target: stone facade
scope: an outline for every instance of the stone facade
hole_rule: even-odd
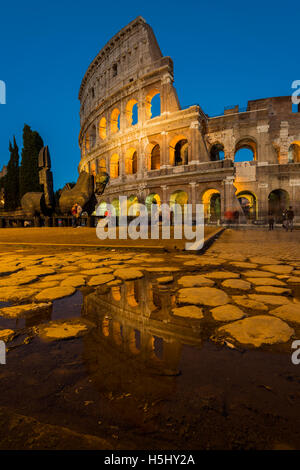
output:
[[[279,221],[285,207],[292,205],[299,221],[300,183],[300,113],[292,112],[291,97],[279,97],[249,101],[246,110],[239,110],[238,106],[226,109],[221,116],[209,117],[198,104],[182,110],[173,83],[173,64],[171,58],[163,57],[151,27],[139,16],[113,37],[99,53],[90,65],[82,81],[79,93],[81,127],[79,137],[81,152],[79,172],[84,171],[95,175],[101,171],[107,171],[110,175],[110,182],[98,202],[104,206],[106,202],[115,203],[120,195],[125,195],[134,200],[151,204],[155,198],[158,203],[180,202],[204,203],[206,220],[212,222],[222,220],[228,211],[238,210],[243,218],[251,222],[265,218],[271,210]],[[236,156],[241,149],[250,149],[252,157],[247,162],[238,162]],[[160,114],[154,118],[150,109],[157,94],[160,98]],[[137,119],[133,121],[136,107]]]

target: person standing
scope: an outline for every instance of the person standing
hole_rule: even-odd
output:
[[[286,230],[287,232],[290,228],[291,233],[293,230],[293,224],[294,216],[294,212],[291,205],[289,208],[286,212]]]
[[[74,229],[77,225],[77,206],[78,206],[76,202],[72,207],[71,211],[72,217],[72,226]]]
[[[274,216],[272,212],[270,212],[269,215],[268,219],[269,227],[269,231],[274,230]]]
[[[76,213],[77,221],[77,227],[81,225],[81,219],[80,219],[82,211],[82,207],[78,204],[77,205],[77,215]]]

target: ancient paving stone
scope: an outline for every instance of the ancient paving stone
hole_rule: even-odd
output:
[[[14,306],[4,307],[0,309],[0,316],[8,318],[16,318],[24,315],[25,314],[31,314],[44,309],[50,308],[52,304],[51,302],[46,302],[48,303],[37,303],[23,304]]]
[[[225,279],[234,278],[238,278],[241,276],[237,273],[236,273],[228,271],[212,271],[214,272],[205,273],[205,277],[211,278],[214,279]]]
[[[86,262],[78,264],[79,265],[81,270],[88,270],[101,268],[101,264],[97,263]]]
[[[180,271],[180,268],[176,267],[171,267],[163,266],[161,267],[145,267],[144,269],[149,272],[175,272]]]
[[[82,274],[89,275],[96,275],[105,274],[109,274],[113,272],[113,269],[110,267],[105,267],[103,268],[99,268],[95,269],[85,270],[81,271]]]
[[[195,275],[191,276],[183,276],[177,280],[178,284],[184,287],[203,287],[208,286],[206,287],[211,287],[216,283],[212,280],[207,278],[202,275]]]
[[[259,347],[263,344],[271,344],[287,342],[295,332],[287,323],[278,318],[264,315],[257,315],[240,320],[221,327],[217,330],[217,333],[221,334],[225,333],[235,340],[244,345],[251,345],[255,347]]]
[[[277,295],[273,295],[255,294],[249,294],[249,298],[253,300],[267,304],[274,305],[278,305],[289,304],[290,302],[291,301],[287,298],[283,296]]]
[[[75,293],[75,288],[71,286],[56,286],[58,287],[48,288],[43,290],[36,294],[35,299],[38,301],[49,301],[69,296]]]
[[[90,286],[96,286],[108,283],[109,282],[114,280],[115,278],[116,277],[112,274],[102,274],[98,275],[91,277],[87,283]]]
[[[248,262],[240,262],[232,261],[234,262],[230,262],[229,264],[239,268],[246,269],[255,269],[257,266],[257,264]]]
[[[230,321],[237,320],[242,318],[246,315],[245,314],[241,309],[234,305],[230,304],[226,304],[218,307],[216,307],[210,311],[212,315],[213,318],[218,321]]]
[[[111,287],[116,286],[122,284],[122,281],[119,279],[115,279],[107,283],[107,286]]]
[[[38,291],[39,291],[50,288],[54,287],[59,286],[60,282],[58,280],[50,281],[43,281],[41,280],[35,283],[34,284],[34,288],[38,289]]]
[[[13,287],[6,286],[8,287],[0,287],[0,301],[21,301],[26,300],[34,296],[38,291],[39,290],[35,288],[12,286]]]
[[[124,280],[130,280],[137,279],[143,277],[143,273],[139,270],[134,268],[127,268],[125,269],[118,269],[114,271],[114,275]]]
[[[293,268],[292,266],[284,265],[265,265],[267,266],[262,266],[261,269],[277,274],[289,274],[292,272]]]
[[[15,332],[13,330],[9,329],[4,329],[0,330],[0,340],[5,342],[6,343],[12,340],[15,334]]]
[[[239,279],[226,279],[226,280],[222,282],[222,286],[226,288],[237,289],[246,291],[251,289],[251,285],[249,282]]]
[[[79,267],[78,267],[74,265],[67,265],[69,266],[65,266],[60,270],[63,272],[75,272],[79,270]]]
[[[219,289],[212,287],[200,287],[198,288],[183,288],[178,291],[178,299],[179,303],[184,303],[200,305],[215,306],[223,305],[229,302],[229,298],[227,294],[223,291]]]
[[[262,302],[249,299],[247,296],[243,295],[239,295],[235,296],[235,295],[231,297],[235,303],[243,307],[253,310],[268,311],[268,307],[263,303]]]
[[[214,258],[204,258],[204,259],[199,256],[199,259],[190,260],[183,263],[186,266],[218,266],[226,262],[226,260],[222,259],[222,260]]]
[[[30,269],[28,272],[24,271],[25,276],[27,274],[29,274],[35,276],[44,276],[54,274],[56,274],[56,272],[53,268],[47,267],[32,267],[34,268],[30,268]]]
[[[276,308],[276,309],[270,311],[269,313],[289,322],[298,323],[300,324],[300,304],[294,303],[289,303],[291,304],[281,306]]]
[[[268,277],[269,279],[270,275],[271,274],[265,271],[255,270],[247,270],[242,273],[243,276],[248,277],[259,277],[257,278]]]
[[[173,276],[162,276],[164,277],[160,277],[155,280],[160,284],[167,284],[173,282],[174,279]]]
[[[82,276],[79,275],[75,276],[70,276],[62,281],[60,285],[63,286],[70,286],[76,288],[85,285],[85,276]]]
[[[0,275],[8,275],[16,272],[20,270],[20,268],[12,265],[7,265],[1,264],[0,269]]]
[[[4,278],[0,277],[0,285],[1,287],[10,286],[17,286],[25,284],[29,284],[37,280],[38,276],[31,275],[21,272],[20,274],[18,273],[12,275]]]
[[[255,289],[255,291],[262,293],[279,294],[287,294],[291,293],[291,289],[279,287],[269,286],[256,286]]]
[[[42,325],[37,328],[37,332],[40,337],[45,340],[51,340],[68,339],[80,336],[88,331],[89,327],[86,323],[80,320],[69,320],[71,321],[51,322],[46,325]]]
[[[275,265],[280,263],[281,261],[271,257],[266,257],[262,256],[260,257],[252,257],[250,258],[250,262],[259,264],[268,265]]]
[[[289,283],[293,283],[297,284],[300,283],[300,275],[299,277],[295,276],[292,276],[288,278],[287,281]]]
[[[257,278],[253,277],[255,278],[247,278],[247,281],[255,285],[273,286],[284,287],[286,286],[286,284],[280,280],[279,280],[275,278]]]
[[[194,305],[190,305],[190,306],[179,307],[172,310],[173,315],[177,316],[190,318],[201,319],[204,317],[202,308],[200,308]]]

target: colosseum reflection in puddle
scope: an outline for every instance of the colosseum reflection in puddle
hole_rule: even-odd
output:
[[[106,289],[101,294],[101,289],[84,297],[83,315],[97,325],[97,343],[105,341],[111,345],[111,351],[117,349],[143,363],[152,369],[158,369],[167,375],[177,375],[182,345],[187,345],[201,347],[203,339],[201,334],[200,320],[176,317],[172,313],[172,309],[176,307],[175,294],[168,288],[161,286],[147,276],[139,280],[131,281]]]
[[[110,181],[103,196],[97,201],[104,207],[107,202],[113,203],[118,212],[118,195],[125,195],[133,202],[145,202],[150,207],[154,200],[159,203],[204,203],[206,220],[212,222],[222,218],[226,211],[239,210],[240,219],[252,221],[262,219],[271,211],[280,219],[283,209],[292,204],[299,219],[300,183],[300,113],[292,109],[291,97],[269,98],[249,101],[246,110],[239,110],[238,106],[226,108],[223,115],[210,117],[197,105],[181,108],[173,82],[173,63],[170,57],[164,57],[151,28],[142,17],[138,17],[119,32],[107,43],[90,65],[82,81],[79,93],[81,130],[79,136],[81,155],[79,170],[95,174],[105,169],[110,175]],[[152,113],[154,101],[160,99],[160,111],[156,117]]]

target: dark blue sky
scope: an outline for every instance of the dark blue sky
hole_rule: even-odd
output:
[[[102,1],[54,0],[47,2],[29,0],[1,3],[0,47],[0,79],[7,83],[7,105],[0,105],[0,167],[8,161],[8,141],[15,133],[19,147],[22,146],[22,130],[25,122],[41,134],[51,153],[55,188],[62,187],[66,182],[77,180],[77,167],[80,156],[78,144],[79,120],[78,90],[83,76],[89,64],[109,39],[130,21],[140,15],[152,26],[164,55],[171,57],[174,61],[175,85],[182,106],[199,103],[207,114],[212,115],[223,112],[224,106],[238,104],[246,107],[247,100],[291,94],[291,81],[300,79],[299,62],[299,8],[296,2],[252,1],[247,3],[234,1],[215,2],[165,0],[146,2],[133,0],[129,2],[116,0],[110,2]]]

